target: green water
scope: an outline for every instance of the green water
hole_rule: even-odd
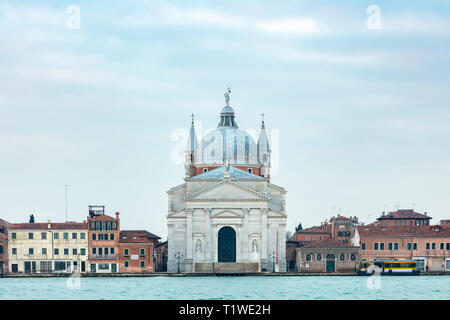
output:
[[[354,276],[283,276],[269,277],[250,276],[246,277],[165,277],[101,278],[97,277],[81,278],[0,278],[0,300],[11,299],[196,299],[334,299],[450,299],[450,276],[381,276],[379,289],[375,285],[366,284],[370,277]]]

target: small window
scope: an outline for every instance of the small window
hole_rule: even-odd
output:
[[[319,261],[323,260],[322,259],[322,257],[320,253],[319,252],[316,256],[316,260]]]
[[[345,254],[340,254],[340,261],[345,261]]]
[[[104,240],[108,240],[108,234],[104,234]]]
[[[87,254],[86,253],[86,249],[85,248],[81,248],[80,250],[80,254],[83,255]]]
[[[141,268],[145,268],[145,261],[143,260],[140,261],[140,266]]]
[[[413,250],[417,250],[418,246],[418,244],[417,243],[413,243]]]
[[[72,233],[72,239],[77,239],[77,233]]]
[[[366,250],[366,243],[361,243],[361,250],[364,250],[362,251]]]
[[[66,233],[63,233],[63,239],[68,239],[69,237],[68,233],[64,232]]]
[[[46,255],[47,253],[47,249],[46,248],[42,248],[42,255]]]
[[[426,250],[430,250],[430,243],[426,243]]]
[[[109,253],[108,248],[104,248],[104,253],[106,257]]]
[[[305,256],[306,261],[311,261],[311,255],[310,254],[306,254],[306,258]]]
[[[73,250],[72,248],[72,253],[73,255],[77,255],[78,253],[78,251],[75,247]]]
[[[142,248],[140,250],[140,255],[141,257],[145,256],[145,250],[146,249]]]
[[[436,250],[436,243],[432,243],[432,250]]]
[[[68,248],[64,248],[64,255],[69,255],[69,249]]]
[[[80,239],[85,239],[85,233],[80,233]]]
[[[127,268],[129,267],[129,261],[124,261],[124,267]]]
[[[356,259],[356,255],[355,254],[351,254],[350,259],[352,260],[350,261],[355,261]]]
[[[92,254],[95,254],[93,255],[97,254],[97,248],[93,247],[95,248],[92,248]]]
[[[48,233],[44,232],[42,233],[41,234],[41,239],[43,240],[47,239],[47,234]]]
[[[444,250],[444,243],[440,243],[440,250]]]
[[[129,256],[129,250],[130,249],[126,248],[124,250],[124,256],[127,257]]]
[[[203,173],[205,173],[209,170],[207,168],[203,168]]]
[[[374,245],[374,250],[378,250],[378,243],[375,242]]]
[[[92,233],[92,239],[93,241],[97,240],[95,232],[93,235]]]
[[[16,239],[16,233],[14,232],[11,234],[12,238],[12,239]]]
[[[56,248],[55,247],[54,252],[55,255],[59,255],[59,250],[60,249]]]
[[[115,254],[115,249],[114,248],[110,248],[110,254],[113,255]]]
[[[34,234],[32,233],[28,233],[28,239],[33,239],[34,238]]]
[[[393,243],[388,243],[388,250],[391,251],[393,250]]]
[[[103,240],[103,234],[98,234],[98,240]]]
[[[446,250],[450,250],[450,243],[446,243]]]
[[[33,248],[29,248],[29,255],[33,255],[34,253],[34,249]]]
[[[12,254],[15,255],[17,254],[17,248],[12,248]]]
[[[252,168],[248,168],[248,173],[252,174]]]
[[[380,250],[384,250],[385,249],[384,244],[385,243],[380,243]]]
[[[110,240],[115,240],[115,237],[113,233],[111,233],[110,236]]]
[[[54,233],[54,239],[59,239],[59,233]]]
[[[394,250],[397,251],[399,250],[399,244],[398,243],[394,243]]]

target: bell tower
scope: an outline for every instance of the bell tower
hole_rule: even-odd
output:
[[[190,132],[189,135],[186,147],[185,154],[185,171],[186,177],[191,177],[195,175],[195,154],[197,147],[197,140],[195,132],[194,123],[194,114],[191,114],[192,119]]]
[[[260,132],[257,147],[258,162],[260,166],[260,176],[267,177],[265,178],[270,178],[270,159],[271,151],[269,145],[268,139],[265,128],[264,117],[264,113],[261,113],[262,120]]]

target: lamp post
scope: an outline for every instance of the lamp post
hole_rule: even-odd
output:
[[[178,251],[176,255],[175,253],[175,258],[177,259],[178,265],[177,273],[180,273],[180,259],[183,258],[183,254],[182,254],[179,252]]]
[[[275,261],[276,255],[274,250],[272,254],[271,253],[272,261],[272,268],[273,266],[272,270],[274,274],[275,272]]]

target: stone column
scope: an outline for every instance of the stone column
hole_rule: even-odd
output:
[[[246,262],[250,261],[249,250],[249,246],[248,225],[248,220],[249,210],[248,208],[244,208],[242,209],[243,215],[242,239],[241,241],[243,249],[242,252],[242,259],[245,263]]]
[[[267,218],[268,212],[267,208],[262,208],[261,211],[261,268],[266,268],[267,270],[268,247],[268,227]]]
[[[212,253],[212,247],[213,245],[212,240],[212,236],[211,213],[211,209],[207,208],[205,210],[204,208],[205,221],[205,240],[206,238],[205,244],[204,259],[208,261],[212,261],[213,260]]]
[[[186,209],[186,249],[185,268],[185,272],[191,272],[193,271],[192,267],[193,255],[193,244],[192,223],[193,209]]]

